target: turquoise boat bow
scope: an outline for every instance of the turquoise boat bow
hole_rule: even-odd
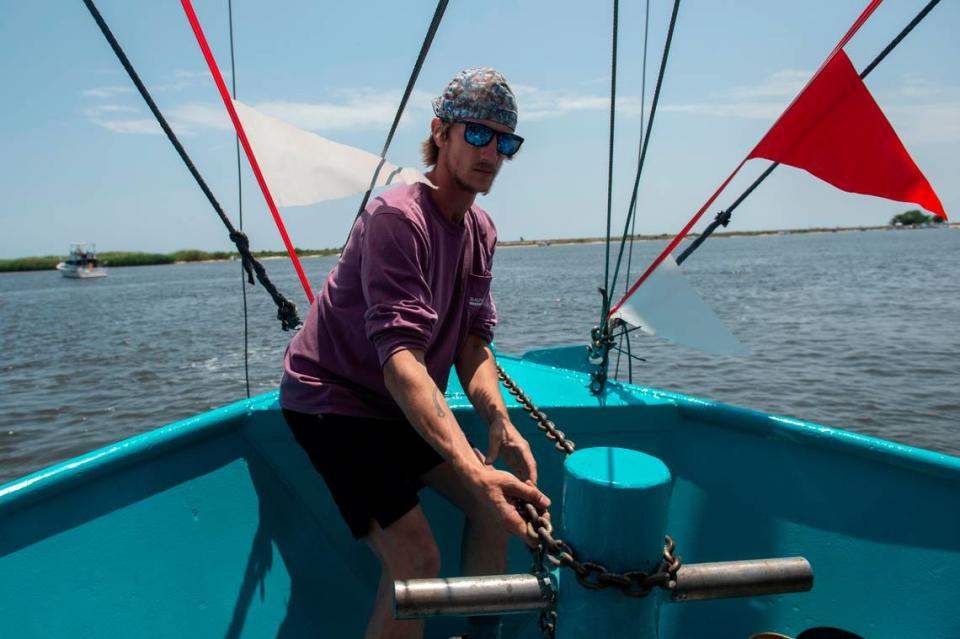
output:
[[[0,486],[0,636],[17,638],[170,637],[358,637],[363,633],[379,574],[373,555],[351,537],[323,483],[285,427],[275,391],[177,422]],[[686,563],[805,556],[817,578],[811,592],[661,606],[657,634],[663,639],[702,637],[744,638],[766,631],[795,635],[814,626],[839,627],[867,638],[960,637],[960,579],[960,459],[845,431],[605,378],[610,333],[594,340],[594,354],[606,344],[599,365],[590,363],[582,345],[499,357],[502,367],[581,449],[604,446],[637,450],[662,460],[669,472],[668,529]],[[297,325],[295,311],[256,267],[243,235],[234,229],[170,129],[90,0],[84,0],[124,67],[225,224],[250,268],[275,297],[285,329]],[[558,503],[564,499],[562,462],[513,398],[505,394],[512,415],[540,461],[540,487]],[[443,575],[455,576],[463,515],[433,494],[423,497],[443,557]],[[485,429],[453,375],[446,398],[469,437],[483,442]],[[505,637],[529,637],[538,634],[536,613],[506,617]],[[427,637],[447,638],[463,629],[458,618],[434,618],[427,622]],[[602,512],[590,523],[600,536],[623,523],[622,513]],[[528,551],[514,541],[508,571],[521,574],[531,567]],[[409,94],[446,2],[441,1],[407,90]],[[937,3],[933,0],[864,74]],[[561,588],[577,588],[569,573],[560,575]],[[556,508],[554,526],[563,532],[562,509]]]
[[[354,542],[322,483],[284,427],[274,392],[211,411],[93,452],[0,487],[0,624],[4,637],[361,637],[378,578],[376,562],[363,545]],[[571,350],[532,352],[529,357],[499,356],[502,366],[582,449],[602,445],[636,449],[663,459],[674,477],[667,527],[686,563],[802,555],[811,562],[817,580],[810,593],[663,605],[659,625],[661,638],[716,637],[745,638],[764,630],[793,635],[812,626],[837,626],[871,639],[959,636],[960,560],[960,459],[845,431],[611,380],[599,397],[590,393],[588,373],[542,363],[557,354],[570,358]],[[455,576],[462,516],[433,495],[423,496],[444,559],[443,575]],[[561,461],[514,400],[508,397],[512,417],[530,441],[540,462],[542,490],[561,499]],[[447,398],[470,437],[481,439],[483,426],[460,388],[452,384]],[[506,617],[506,637],[536,637],[536,614]],[[462,630],[458,618],[429,619],[426,636],[444,639]],[[511,548],[510,572],[527,572],[530,554],[516,541]],[[617,526],[616,512],[596,527]]]

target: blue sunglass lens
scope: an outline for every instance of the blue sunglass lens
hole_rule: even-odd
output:
[[[465,127],[465,139],[469,144],[480,147],[485,146],[490,142],[495,132],[488,127],[477,123],[467,123]]]
[[[523,139],[511,134],[499,134],[497,142],[497,148],[498,152],[508,157],[514,155],[519,149]]]
[[[466,122],[464,132],[465,140],[471,145],[479,147],[483,147],[489,144],[495,134],[497,135],[497,152],[508,157],[515,154],[519,149],[524,139],[511,133],[498,133],[486,125],[470,122]]]

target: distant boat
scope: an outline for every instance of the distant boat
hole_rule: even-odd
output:
[[[97,257],[95,244],[71,244],[70,253],[66,261],[58,263],[56,267],[63,277],[79,279],[88,279],[105,277],[107,273],[105,269],[101,267]]]

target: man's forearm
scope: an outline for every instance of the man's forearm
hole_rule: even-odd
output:
[[[401,350],[391,356],[384,366],[384,378],[387,388],[409,421],[429,444],[462,475],[467,476],[483,470],[483,466],[466,437],[440,391],[429,375],[424,362],[423,353],[419,351]]]
[[[495,358],[486,342],[474,336],[470,336],[456,359],[456,369],[462,385],[469,399],[482,418],[489,424],[499,419],[509,419],[501,393]]]
[[[453,468],[465,481],[468,488],[496,511],[509,531],[528,542],[526,524],[517,511],[515,504],[517,500],[529,502],[542,512],[550,506],[550,500],[536,488],[535,467],[528,446],[523,442],[522,451],[530,460],[523,463],[533,472],[525,472],[523,480],[509,473],[485,465],[483,460],[475,452],[449,408],[443,396],[430,376],[425,365],[423,351],[402,350],[393,354],[384,365],[384,378],[387,388],[407,418],[420,434]],[[505,432],[503,424],[498,422],[499,428],[491,427],[490,432]],[[493,373],[493,384],[496,389],[495,366],[490,362]],[[477,368],[482,371],[485,365]]]

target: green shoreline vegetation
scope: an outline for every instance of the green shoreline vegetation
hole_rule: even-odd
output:
[[[225,251],[210,252],[197,249],[187,249],[169,253],[117,252],[98,252],[98,259],[104,267],[140,266],[198,262],[235,260],[239,258],[238,253]],[[890,225],[862,227],[828,227],[796,229],[752,231],[727,231],[714,233],[713,237],[746,237],[866,231],[893,230],[899,228],[914,228],[936,224],[932,219],[914,220],[915,216],[901,217],[914,212],[910,211],[894,218]],[[0,260],[0,272],[51,270],[65,257],[59,256],[41,256]],[[497,244],[501,247],[524,247],[596,243],[606,241],[603,237],[548,239],[544,240],[526,240],[522,236],[520,240],[502,241]],[[330,256],[339,254],[339,248],[315,249],[296,249],[297,255],[302,257]],[[673,238],[672,234],[638,235],[632,237],[635,241],[668,240]],[[286,251],[257,251],[252,254],[258,258],[271,258],[286,257]],[[688,237],[695,238],[699,234],[691,233]],[[952,227],[957,225],[943,224]]]
[[[180,263],[235,260],[240,258],[238,253],[225,251],[210,252],[197,249],[187,249],[168,253],[122,252],[97,252],[97,258],[101,265],[110,268],[114,267],[160,265]],[[57,264],[66,258],[62,256],[39,256],[0,260],[0,272],[48,270],[55,269]],[[320,249],[316,250],[295,248],[297,254],[302,257],[335,255],[339,254],[340,249]],[[286,251],[254,251],[253,255],[258,258],[286,257]]]

